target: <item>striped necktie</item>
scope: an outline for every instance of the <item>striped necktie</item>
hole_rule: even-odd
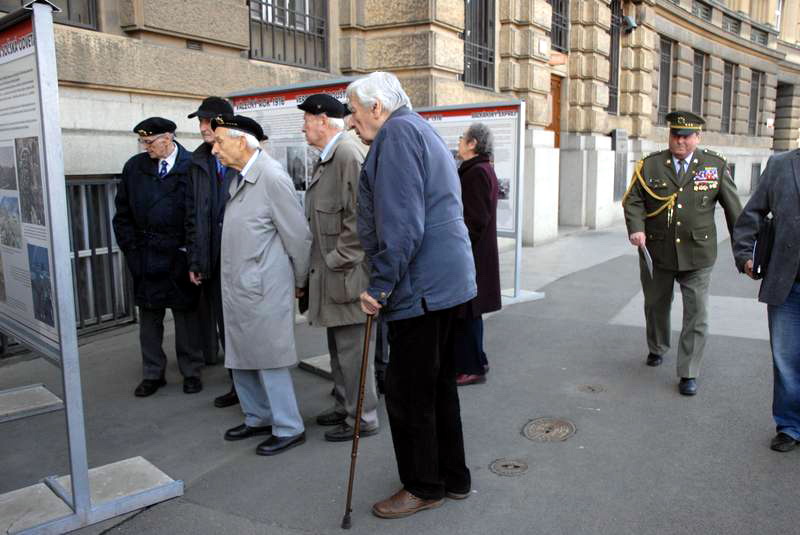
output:
[[[166,176],[167,174],[167,165],[168,165],[166,160],[165,160],[161,162],[161,164],[159,172],[159,177],[162,178]]]

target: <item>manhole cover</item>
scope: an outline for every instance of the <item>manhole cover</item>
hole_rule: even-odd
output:
[[[530,440],[538,442],[547,442],[564,441],[575,433],[576,429],[573,423],[565,419],[549,418],[539,418],[529,422],[523,429],[523,435]]]
[[[585,393],[594,394],[601,393],[605,391],[604,386],[593,384],[578,385],[578,390]]]
[[[492,472],[500,476],[509,477],[518,476],[524,473],[528,470],[528,464],[522,461],[511,459],[499,459],[492,462],[489,467]]]

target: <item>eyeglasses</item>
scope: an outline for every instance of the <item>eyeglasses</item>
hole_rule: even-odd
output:
[[[164,138],[164,134],[161,134],[150,140],[148,140],[141,138],[138,139],[138,144],[144,146],[150,146],[160,139]]]

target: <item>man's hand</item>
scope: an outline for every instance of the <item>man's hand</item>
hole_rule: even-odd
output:
[[[305,294],[305,288],[297,288],[296,286],[295,291],[295,297],[298,299],[302,298]]]
[[[747,260],[744,266],[744,270],[747,275],[748,276],[752,279],[755,279],[753,271],[753,261],[751,260]]]
[[[629,239],[630,243],[636,247],[640,247],[645,246],[646,238],[644,232],[637,232],[630,234]]]
[[[189,275],[190,281],[195,285],[200,285],[202,282],[202,273],[192,272],[190,270]]]
[[[361,308],[363,312],[369,315],[376,315],[383,306],[379,303],[371,296],[365,291],[360,294],[360,298]]]

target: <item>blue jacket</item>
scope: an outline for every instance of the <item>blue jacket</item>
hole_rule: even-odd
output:
[[[382,312],[388,321],[420,316],[426,312],[445,309],[467,302],[477,295],[474,264],[468,232],[464,222],[459,177],[454,159],[444,142],[427,121],[406,107],[402,107],[393,113],[381,128],[371,145],[360,175],[358,203],[358,234],[371,265],[368,293],[384,305]]]

